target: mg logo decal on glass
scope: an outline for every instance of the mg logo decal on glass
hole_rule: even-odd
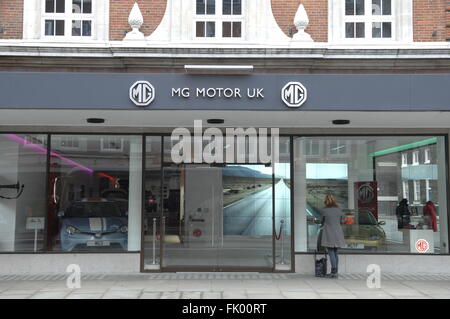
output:
[[[371,203],[375,196],[375,194],[374,190],[371,186],[370,184],[363,184],[365,185],[361,185],[358,190],[358,197],[361,202],[365,204]]]
[[[152,84],[146,81],[136,81],[130,88],[129,95],[130,99],[135,105],[140,106],[148,106],[154,100],[155,96],[155,90]]]
[[[284,86],[281,93],[281,97],[284,103],[289,107],[299,107],[306,102],[307,98],[307,91],[305,87],[299,82],[290,82]]]

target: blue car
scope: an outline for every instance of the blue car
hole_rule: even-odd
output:
[[[79,201],[75,201],[64,211],[57,214],[61,217],[60,224],[60,240],[62,250],[67,251],[91,247],[98,248],[117,248],[127,250],[128,231],[127,218],[116,202],[103,199],[86,199]]]

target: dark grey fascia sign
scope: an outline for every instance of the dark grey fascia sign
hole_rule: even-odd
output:
[[[450,74],[266,74],[232,75],[154,74],[92,73],[0,72],[0,109],[78,109],[147,111],[158,110],[237,110],[298,112],[308,111],[450,111]]]

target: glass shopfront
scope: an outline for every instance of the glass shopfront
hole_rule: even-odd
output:
[[[170,155],[173,145],[169,137],[147,137],[146,145],[144,238],[144,270],[203,270],[208,271],[239,270],[262,271],[291,271],[290,202],[290,157],[289,138],[283,138],[283,163],[278,163],[274,166],[258,163],[251,163],[177,164],[173,162]],[[244,158],[249,157],[247,152]]]
[[[346,215],[342,223],[347,244],[344,251],[366,253],[372,252],[400,254],[418,253],[447,254],[448,227],[447,214],[447,162],[444,136],[380,136],[360,137],[340,136],[338,137],[298,137],[294,139],[294,157],[296,192],[295,214],[296,226],[296,252],[309,252],[320,248],[320,213],[325,195],[333,194]]]
[[[419,254],[448,254],[447,181],[446,136],[281,136],[278,145],[278,159],[272,166],[257,159],[253,162],[235,160],[222,163],[175,163],[171,156],[173,144],[169,136],[69,134],[0,134],[0,253],[21,252],[141,252],[141,270],[146,271],[216,271],[237,270],[260,271],[293,271],[293,253],[310,253],[320,248],[320,214],[325,194],[334,194],[345,214],[342,224],[347,244],[346,253]],[[247,141],[244,159],[249,159],[253,151]]]

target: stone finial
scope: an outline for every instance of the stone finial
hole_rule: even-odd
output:
[[[129,25],[132,27],[132,31],[127,33],[124,40],[145,40],[144,34],[141,32],[139,30],[142,25],[144,21],[142,14],[138,5],[136,1],[130,13],[128,20]]]
[[[294,24],[298,30],[298,32],[297,33],[293,35],[293,41],[304,42],[313,42],[313,40],[309,34],[305,32],[305,30],[309,23],[309,19],[306,11],[303,4],[300,4],[300,5],[296,13],[294,20]]]

